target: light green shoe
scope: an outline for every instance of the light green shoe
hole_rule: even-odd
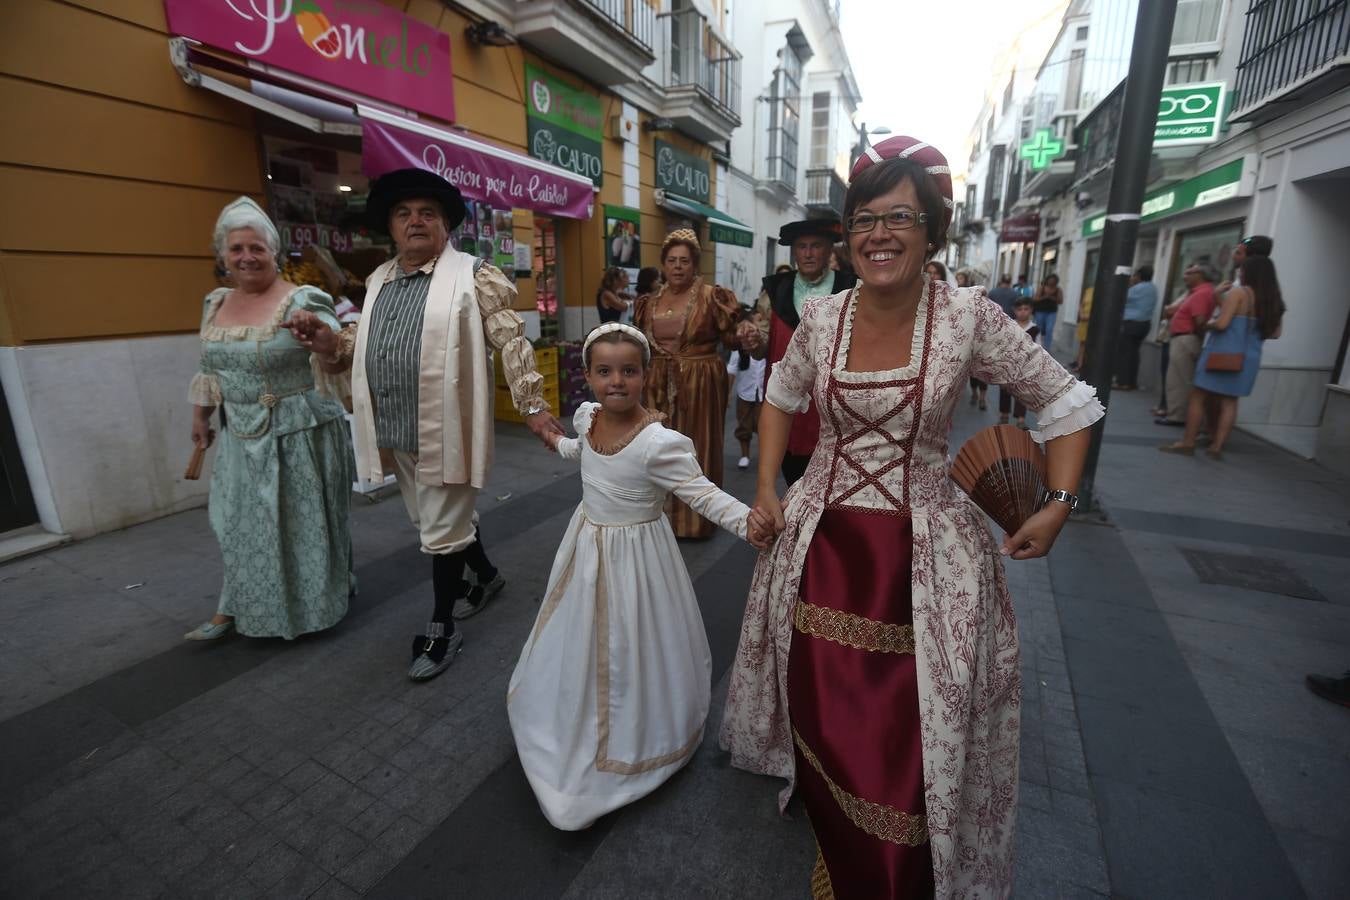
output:
[[[184,640],[195,641],[211,641],[221,638],[231,630],[234,626],[233,620],[215,624],[206,622],[184,635]]]

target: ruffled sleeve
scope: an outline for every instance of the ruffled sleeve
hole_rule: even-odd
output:
[[[739,348],[740,343],[737,333],[737,328],[742,312],[734,291],[716,284],[710,290],[710,308],[722,345],[732,349]]]
[[[187,400],[193,405],[204,407],[215,407],[221,405],[222,397],[218,376],[213,372],[206,370],[204,357],[200,368],[190,381]],[[221,288],[212,291],[204,298],[201,326],[203,336],[224,297],[229,289]]]
[[[1037,414],[1038,426],[1031,436],[1040,443],[1090,426],[1105,415],[1105,409],[1097,399],[1095,388],[1079,381],[1071,374],[979,288],[966,295],[974,305],[975,321],[975,344],[971,374],[988,383],[1003,386]]]
[[[674,430],[658,427],[647,446],[644,460],[649,477],[661,489],[671,492],[702,516],[742,539],[747,538],[747,522],[750,509],[734,497],[719,488],[705,476],[697,460],[693,443],[688,437]]]
[[[765,393],[765,399],[778,409],[790,413],[801,413],[809,410],[811,393],[816,375],[813,342],[813,321],[816,317],[820,301],[811,299],[804,307],[800,322],[794,332],[782,359],[773,364]]]
[[[504,374],[510,388],[517,411],[522,415],[528,415],[531,410],[547,410],[551,407],[543,399],[543,377],[538,373],[533,349],[525,335],[524,322],[512,308],[516,295],[516,288],[498,268],[485,263],[479,265],[475,272],[476,297],[488,344],[501,355]]]
[[[595,411],[600,405],[591,401],[581,404],[574,414],[573,425],[578,437],[572,438],[564,438],[559,441],[556,448],[560,457],[567,459],[580,459],[582,443],[586,438],[592,423]]]
[[[330,296],[317,288],[302,286],[296,290],[292,296],[291,310],[301,309],[314,314],[327,326],[339,335],[340,347],[347,351],[354,342],[354,329],[344,328],[337,316],[334,304]],[[324,368],[323,359],[317,354],[310,354],[311,373],[314,379],[316,390],[321,394],[340,400],[345,400],[351,397],[350,370],[332,374]]]

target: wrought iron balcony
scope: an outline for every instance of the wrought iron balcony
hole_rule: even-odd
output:
[[[590,8],[620,30],[651,52],[655,47],[656,29],[656,10],[641,0],[579,0],[586,6]]]
[[[1237,108],[1231,120],[1258,123],[1272,119],[1326,96],[1350,83],[1350,13],[1348,0],[1312,0],[1296,3],[1285,0],[1252,0],[1247,10],[1242,49],[1235,86]]]
[[[684,131],[701,140],[714,141],[729,139],[733,130],[740,125],[739,111],[741,98],[740,72],[741,56],[721,39],[697,10],[687,8],[676,12],[661,15],[668,23],[663,31],[664,45],[666,102],[663,107],[663,115],[674,120]]]
[[[805,204],[812,213],[828,213],[837,217],[842,216],[846,186],[834,169],[807,169],[806,174],[806,189]]]

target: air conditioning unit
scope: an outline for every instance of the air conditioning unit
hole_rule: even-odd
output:
[[[608,137],[614,140],[636,142],[640,133],[636,117],[628,117],[621,114],[611,116],[609,122]]]

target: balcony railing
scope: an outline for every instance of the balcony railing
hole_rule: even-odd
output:
[[[1333,67],[1350,65],[1350,17],[1347,0],[1309,0],[1295,3],[1290,0],[1252,0],[1247,11],[1243,42],[1235,88],[1240,113],[1234,118],[1245,118],[1268,99],[1299,83],[1311,80]]]
[[[654,50],[656,34],[656,10],[641,0],[579,0],[584,5],[630,36],[649,51]]]
[[[815,211],[828,211],[837,216],[842,216],[846,187],[834,169],[808,169],[806,173],[806,190],[805,205]]]
[[[693,86],[699,89],[708,100],[739,121],[740,91],[740,55],[716,36],[703,17],[693,8],[668,14],[666,82],[668,87]]]

